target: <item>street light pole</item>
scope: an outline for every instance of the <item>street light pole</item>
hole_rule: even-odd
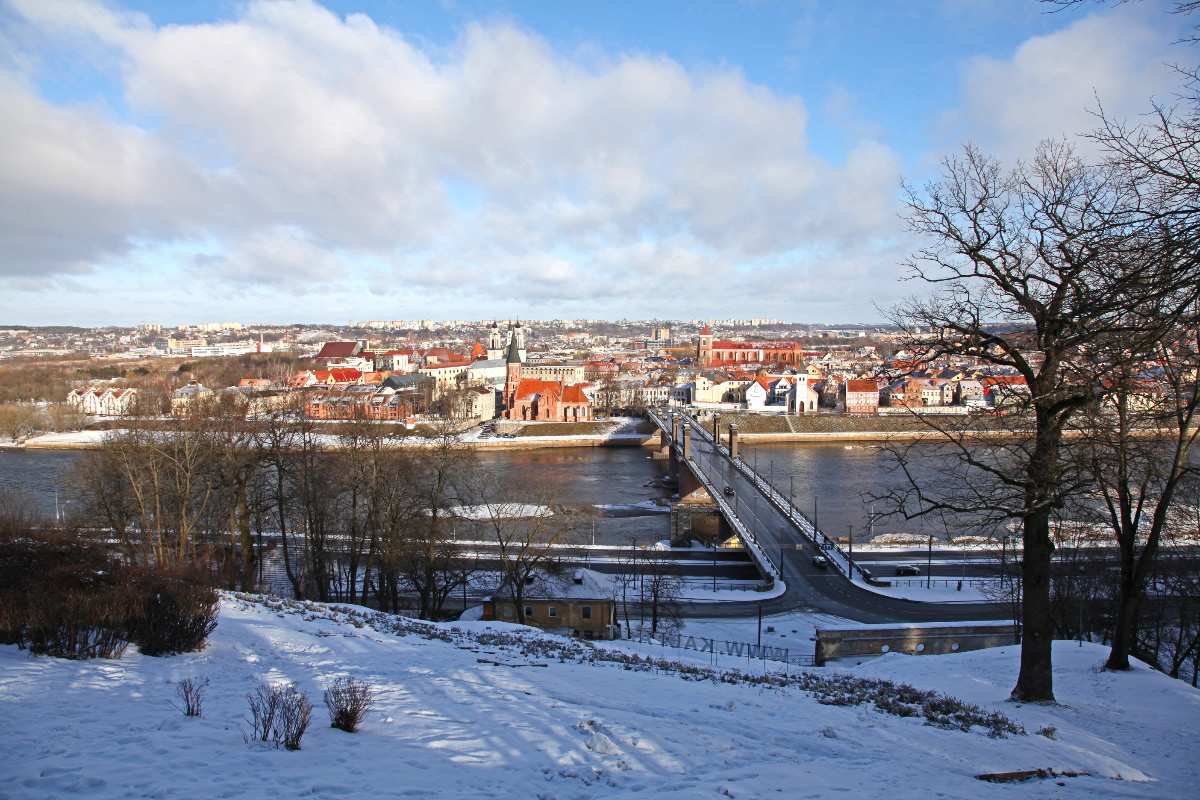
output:
[[[853,580],[853,527],[851,524],[849,527],[848,548],[848,559],[849,563],[848,576],[852,582]]]
[[[931,569],[932,547],[932,534],[929,534],[928,539],[927,562],[927,589],[931,588]]]

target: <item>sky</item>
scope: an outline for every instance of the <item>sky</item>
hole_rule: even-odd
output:
[[[0,0],[0,325],[118,325],[214,322],[342,324],[350,320],[775,318],[796,323],[871,323],[922,286],[904,281],[903,260],[917,245],[904,228],[901,181],[919,186],[937,176],[941,159],[971,142],[1008,164],[1029,156],[1044,138],[1068,138],[1088,156],[1095,109],[1136,121],[1154,101],[1171,102],[1181,86],[1173,65],[1194,62],[1195,51],[1177,43],[1189,23],[1164,2],[1085,3],[1063,10],[1032,0],[725,0],[581,3],[390,0],[375,2]]]

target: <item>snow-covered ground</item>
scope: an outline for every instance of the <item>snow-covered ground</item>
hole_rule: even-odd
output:
[[[934,689],[1001,712],[1024,726],[1028,735],[993,740],[982,733],[944,730],[863,707],[822,706],[800,688],[719,682],[662,668],[642,671],[611,662],[579,663],[472,636],[524,630],[499,623],[470,622],[438,627],[445,640],[354,625],[348,616],[318,607],[275,610],[225,595],[219,627],[203,652],[151,659],[130,650],[121,661],[74,662],[29,656],[10,645],[0,649],[0,797],[313,798],[718,798],[929,797],[1194,798],[1200,773],[1200,692],[1141,666],[1127,675],[1099,672],[1103,648],[1064,642],[1055,647],[1057,707],[1005,703],[1017,670],[1018,650],[1007,648],[943,656],[884,655],[854,672]],[[264,681],[297,683],[319,706],[300,753],[270,749],[243,741],[245,694]],[[377,705],[356,735],[330,729],[320,699],[323,689],[342,674],[366,679],[379,688]],[[193,675],[210,679],[204,719],[186,718],[170,705],[177,681]],[[1006,785],[980,782],[976,774],[1040,769],[1089,774]],[[689,624],[689,633],[746,639],[745,622]],[[798,619],[776,621],[799,638],[806,630]],[[1054,739],[1034,733],[1053,726]]]

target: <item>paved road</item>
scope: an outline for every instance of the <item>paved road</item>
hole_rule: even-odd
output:
[[[821,569],[813,565],[812,558],[817,552],[792,521],[779,511],[755,485],[721,452],[715,453],[711,442],[695,430],[700,426],[692,420],[691,457],[718,492],[727,485],[735,494],[729,499],[742,523],[755,531],[758,543],[777,566],[788,589],[784,595],[761,603],[764,613],[776,613],[803,608],[867,623],[936,622],[1005,619],[1011,615],[1006,607],[988,603],[928,603],[888,597],[864,588],[860,576],[852,581],[834,568]],[[710,616],[742,616],[757,609],[758,603],[707,604],[700,613]]]

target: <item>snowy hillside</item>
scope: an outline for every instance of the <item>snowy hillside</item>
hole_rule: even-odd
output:
[[[855,674],[933,689],[1000,712],[1026,728],[1029,734],[990,739],[978,726],[967,732],[930,727],[920,717],[900,718],[863,706],[823,706],[801,688],[714,682],[688,671],[627,669],[619,663],[559,661],[563,639],[539,649],[538,634],[496,622],[437,626],[435,637],[365,626],[359,618],[319,607],[272,609],[226,594],[218,627],[205,651],[168,658],[146,658],[131,649],[121,661],[72,662],[32,657],[12,646],[0,646],[0,798],[108,797],[157,798],[620,798],[1025,797],[1195,797],[1200,777],[1200,692],[1144,668],[1127,675],[1098,672],[1104,649],[1063,642],[1056,650],[1058,708],[1004,703],[1016,670],[1017,648],[933,657],[887,656],[857,668]],[[246,694],[264,681],[298,683],[318,707],[300,753],[244,742]],[[320,699],[323,689],[342,674],[366,679],[380,689],[376,708],[356,735],[331,729]],[[203,718],[186,718],[171,705],[177,681],[194,675],[210,679]],[[974,775],[1040,769],[1088,776],[1036,779],[1016,785],[981,782]],[[529,636],[525,648],[496,643],[497,633]],[[1049,726],[1055,739],[1034,733]]]

